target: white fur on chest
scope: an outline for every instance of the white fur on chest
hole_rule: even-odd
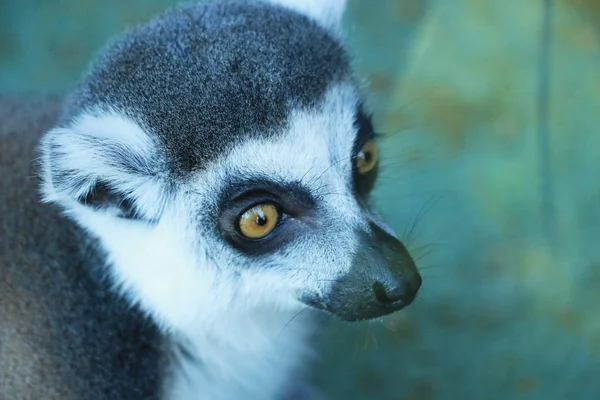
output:
[[[192,350],[197,360],[193,360],[180,356],[175,359],[170,378],[165,387],[164,400],[198,400],[202,399],[221,400],[239,399],[256,400],[279,399],[295,379],[302,379],[302,366],[311,353],[307,344],[308,337],[312,332],[312,311],[301,312],[257,311],[251,313],[225,316],[223,320],[192,339],[187,348]]]
[[[198,362],[182,357],[174,358],[166,380],[162,399],[167,400],[196,400],[279,399],[285,388],[301,370],[311,352],[307,342],[314,331],[312,321],[315,311],[297,301],[290,301],[284,294],[276,273],[267,270],[239,272],[218,269],[194,251],[190,251],[177,233],[184,230],[175,228],[177,218],[168,216],[152,230],[141,225],[136,229],[126,221],[113,220],[109,221],[95,220],[91,213],[86,220],[93,223],[109,255],[110,271],[113,281],[123,294],[151,315],[163,330],[181,341]],[[279,295],[282,301],[272,302],[268,295]]]

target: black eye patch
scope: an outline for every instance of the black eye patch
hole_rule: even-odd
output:
[[[235,249],[247,255],[261,255],[278,250],[300,235],[315,222],[316,201],[309,191],[300,182],[279,182],[271,180],[264,176],[256,176],[252,178],[241,180],[231,180],[222,194],[219,203],[219,217],[216,227],[221,236]],[[240,215],[250,208],[260,204],[273,204],[281,215],[277,226],[263,240],[248,240],[239,234],[238,223]]]
[[[362,105],[359,105],[356,115],[354,124],[357,130],[357,134],[353,148],[353,159],[357,156],[362,147],[370,140],[376,139],[378,135],[375,132],[373,127],[371,115],[365,113]],[[366,198],[372,190],[375,184],[378,173],[378,163],[367,173],[363,174],[359,174],[355,163],[353,161],[353,179],[355,195],[360,198]]]
[[[354,124],[357,130],[357,135],[354,143],[353,150],[353,155],[356,155],[364,144],[369,140],[373,139],[377,136],[374,130],[372,122],[372,116],[364,112],[362,105],[360,105],[357,110],[355,119]]]

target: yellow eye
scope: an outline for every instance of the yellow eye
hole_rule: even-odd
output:
[[[374,141],[375,140],[368,140],[363,146],[359,152],[356,158],[356,168],[360,174],[366,174],[374,168],[377,163],[378,157],[378,149]]]
[[[275,227],[279,218],[279,213],[276,207],[271,204],[266,203],[257,205],[249,209],[240,216],[238,224],[240,233],[246,238],[253,240],[260,239],[268,235]]]

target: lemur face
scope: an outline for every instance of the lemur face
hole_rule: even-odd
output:
[[[100,240],[109,257],[109,273],[118,287],[168,328],[189,329],[199,323],[210,323],[234,310],[243,312],[259,307],[286,311],[308,306],[324,310],[348,321],[379,317],[407,306],[415,297],[422,281],[406,248],[377,217],[368,202],[377,175],[379,154],[371,121],[364,112],[347,57],[337,38],[312,19],[282,7],[258,4],[185,6],[133,31],[111,46],[71,98],[62,125],[47,134],[42,144],[45,200],[59,203],[68,214]]]
[[[408,305],[414,298],[422,281],[410,256],[403,245],[373,213],[368,204],[369,194],[375,182],[378,166],[378,150],[371,124],[360,108],[352,85],[341,83],[328,89],[322,102],[313,108],[295,110],[291,112],[281,135],[261,140],[251,139],[238,144],[212,167],[196,175],[192,182],[198,194],[191,194],[189,200],[198,221],[205,221],[198,230],[199,240],[219,250],[219,258],[225,265],[238,267],[241,278],[249,280],[245,285],[248,296],[252,297],[254,288],[263,286],[279,304],[282,297],[292,304],[297,301],[325,310],[347,320],[365,319],[384,315]],[[209,192],[203,191],[203,182],[216,182]],[[208,238],[203,231],[208,225],[213,228]]]

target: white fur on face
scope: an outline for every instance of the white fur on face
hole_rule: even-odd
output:
[[[294,111],[289,119],[289,124],[286,133],[274,139],[250,139],[238,145],[225,157],[197,176],[195,186],[201,192],[205,182],[212,182],[210,190],[199,195],[204,199],[212,198],[214,203],[230,176],[241,177],[255,176],[257,172],[276,182],[299,182],[318,199],[318,207],[326,212],[325,218],[313,236],[304,237],[291,245],[285,256],[262,256],[257,266],[255,260],[245,260],[217,242],[211,244],[220,249],[221,259],[228,265],[242,265],[239,271],[243,284],[238,290],[252,294],[260,285],[254,280],[264,282],[269,278],[269,297],[281,292],[281,297],[276,303],[293,305],[298,293],[309,292],[323,294],[329,291],[333,280],[343,275],[349,270],[352,256],[356,246],[355,229],[360,228],[368,231],[367,220],[352,193],[352,153],[356,132],[354,122],[356,115],[356,93],[351,85],[338,85],[329,91],[324,102],[315,109]],[[245,281],[253,282],[246,286]]]
[[[309,17],[314,19],[324,27],[339,33],[342,18],[346,7],[346,0],[264,0],[266,1],[286,7],[294,10]]]
[[[164,330],[184,339],[207,367],[198,370],[196,365],[181,361],[191,379],[176,374],[172,377],[167,398],[190,399],[200,391],[208,398],[269,398],[274,397],[308,351],[304,339],[310,332],[310,313],[303,313],[301,318],[293,317],[305,307],[299,300],[300,295],[308,293],[324,294],[329,292],[333,281],[349,271],[357,243],[355,228],[367,229],[366,218],[351,193],[352,165],[351,156],[356,133],[354,125],[357,97],[351,84],[332,87],[322,104],[313,110],[295,110],[289,118],[287,131],[271,139],[246,140],[196,175],[185,187],[178,187],[166,201],[159,175],[152,178],[117,168],[100,148],[87,148],[97,142],[85,140],[85,135],[93,135],[140,156],[160,158],[160,149],[141,128],[131,121],[114,113],[84,116],[67,129],[50,132],[44,143],[55,151],[46,151],[46,165],[67,170],[76,170],[82,177],[83,186],[92,185],[86,179],[108,179],[127,191],[147,215],[161,211],[156,224],[118,218],[111,211],[95,210],[75,202],[72,191],[56,189],[46,171],[45,195],[48,200],[59,202],[80,225],[99,238],[108,255],[109,273],[118,289],[134,303],[139,304]],[[194,217],[204,215],[201,209],[214,209],[228,177],[247,177],[258,173],[280,182],[301,182],[316,197],[325,216],[314,235],[307,235],[291,244],[284,255],[248,258],[238,253],[204,227],[210,222]],[[152,204],[157,201],[162,201],[160,208]]]

